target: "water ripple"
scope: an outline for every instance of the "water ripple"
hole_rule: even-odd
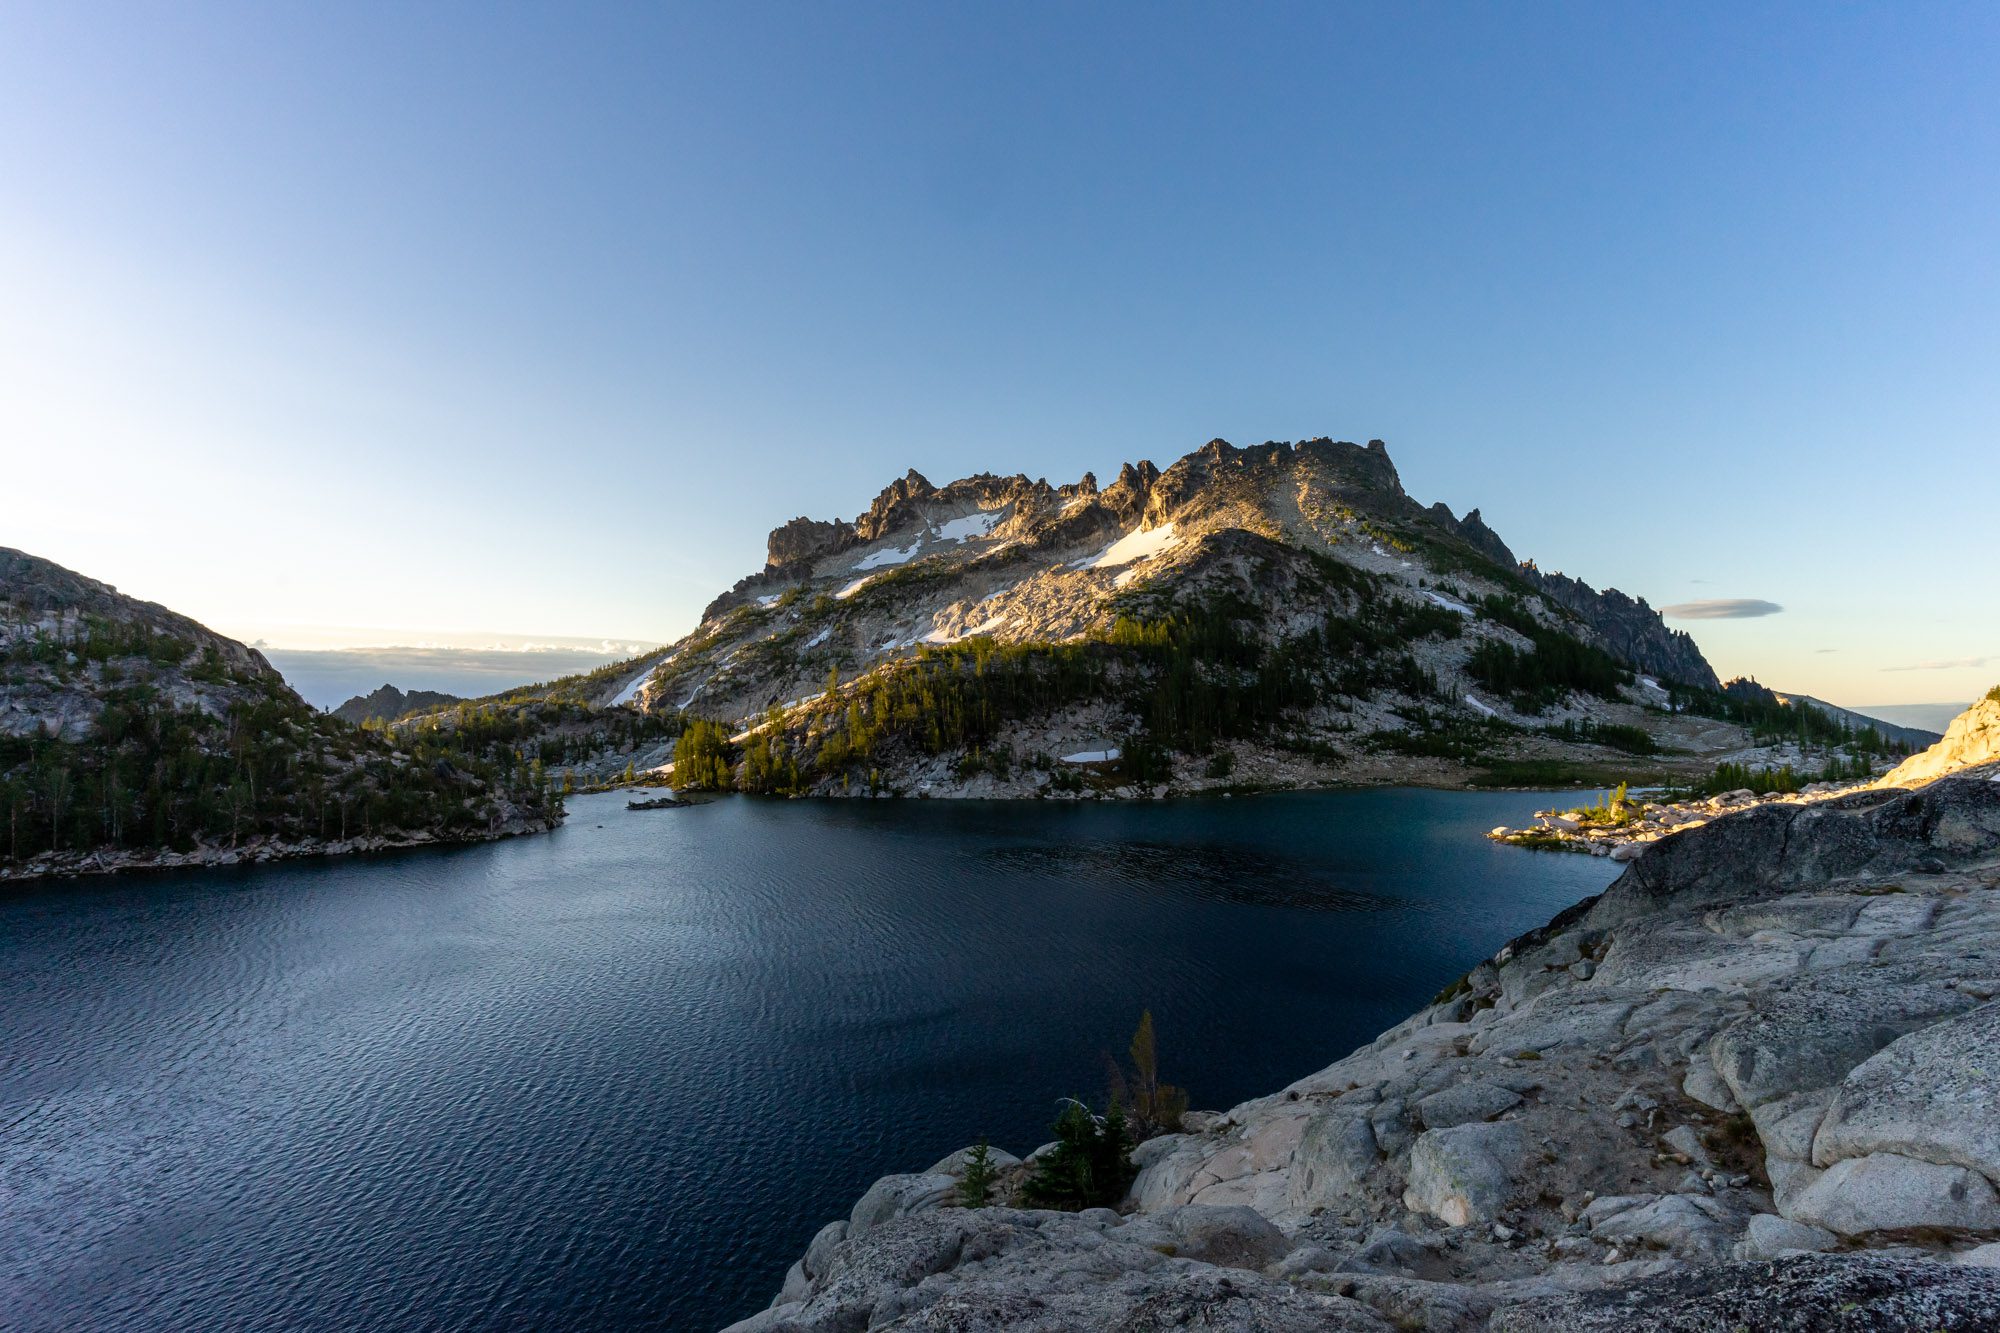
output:
[[[577,800],[572,825],[547,837],[451,851],[61,886],[0,897],[0,1324],[9,1330],[711,1328],[764,1304],[806,1239],[880,1173],[920,1166],[984,1133],[1019,1151],[1042,1140],[1057,1095],[1101,1089],[1104,1051],[1121,1050],[1142,1005],[1156,1010],[1166,1072],[1211,1107],[1267,1091],[1344,1054],[1504,939],[1604,883],[1608,868],[1585,858],[1531,858],[1484,845],[1477,833],[1533,809],[1535,795],[1380,792],[1120,807],[722,801],[669,815],[627,815],[618,796]]]

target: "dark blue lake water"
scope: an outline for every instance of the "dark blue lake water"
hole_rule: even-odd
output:
[[[574,799],[570,825],[553,835],[467,849],[61,885],[0,898],[0,1328],[36,1330],[712,1328],[765,1305],[808,1238],[884,1172],[918,1169],[983,1134],[1019,1153],[1043,1141],[1059,1095],[1102,1093],[1105,1051],[1122,1052],[1143,1006],[1155,1011],[1164,1074],[1211,1109],[1274,1090],[1372,1038],[1511,936],[1609,882],[1606,862],[1499,848],[1478,835],[1543,803],[1536,794],[1394,790],[1118,806],[722,800],[690,811],[626,812],[623,795]]]

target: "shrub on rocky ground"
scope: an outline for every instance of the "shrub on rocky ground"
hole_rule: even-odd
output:
[[[1023,1187],[1022,1196],[1030,1205],[1072,1211],[1117,1204],[1136,1172],[1130,1157],[1131,1144],[1125,1112],[1114,1100],[1102,1116],[1095,1115],[1083,1101],[1070,1098],[1052,1128],[1057,1140],[1051,1149],[1033,1161],[1033,1171]]]

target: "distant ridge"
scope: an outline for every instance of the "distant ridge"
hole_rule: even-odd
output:
[[[332,715],[356,725],[369,721],[389,722],[413,712],[437,710],[462,701],[462,696],[433,691],[413,690],[406,693],[391,684],[385,683],[371,693],[350,698],[331,711]]]
[[[1781,701],[1814,708],[1854,728],[1873,727],[1887,739],[1919,749],[1934,745],[1944,737],[1942,732],[1897,723],[1857,710],[1843,708],[1812,696],[1775,691]]]

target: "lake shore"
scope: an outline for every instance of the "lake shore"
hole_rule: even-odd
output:
[[[1003,1331],[1029,1310],[1050,1327],[1117,1327],[1143,1317],[1266,1328],[1429,1329],[1518,1333],[1730,1327],[1834,1326],[1859,1309],[1873,1328],[2000,1327],[2000,1075],[1984,1057],[2000,1039],[2000,785],[1980,771],[1913,791],[1869,789],[1810,803],[1760,802],[1663,841],[1605,891],[1514,940],[1413,1015],[1331,1067],[1225,1112],[1196,1115],[1132,1153],[1138,1175],[1116,1206],[1054,1213],[1005,1195],[991,1207],[958,1207],[964,1156],[880,1181],[816,1234],[768,1307],[727,1333],[818,1333],[853,1326]]]
[[[571,797],[567,823],[546,835],[467,846],[25,884],[0,893],[0,1007],[10,1038],[0,1089],[10,1147],[0,1168],[0,1278],[9,1329],[192,1333],[221,1325],[478,1327],[498,1289],[524,1326],[714,1329],[761,1303],[818,1226],[885,1172],[928,1163],[983,1134],[1010,1146],[1040,1141],[1060,1093],[1095,1090],[1146,1006],[1156,1013],[1165,1068],[1209,1105],[1233,1103],[1321,1065],[1397,1019],[1499,943],[1609,882],[1605,861],[1527,857],[1479,838],[1552,798],[1502,793],[1375,790],[1168,803],[835,802],[717,799],[674,811],[628,812],[624,793]],[[105,1253],[125,1256],[117,1282],[102,1279]]]
[[[1635,860],[1649,846],[1674,833],[1699,828],[1724,815],[1766,805],[1800,806],[1813,804],[1872,788],[1873,779],[1852,783],[1812,783],[1792,793],[1756,793],[1745,788],[1706,798],[1665,801],[1646,800],[1644,793],[1615,810],[1606,805],[1591,807],[1551,808],[1537,811],[1535,825],[1518,828],[1499,826],[1487,832],[1490,840],[1532,850],[1557,850],[1607,857],[1620,862]]]
[[[0,884],[118,874],[139,871],[164,871],[256,865],[306,858],[326,858],[428,847],[468,845],[542,833],[559,826],[562,819],[515,818],[492,830],[461,837],[440,837],[425,831],[340,839],[309,839],[290,841],[252,837],[230,847],[202,846],[183,852],[166,849],[117,850],[101,849],[83,853],[46,853],[15,864],[0,864]]]

